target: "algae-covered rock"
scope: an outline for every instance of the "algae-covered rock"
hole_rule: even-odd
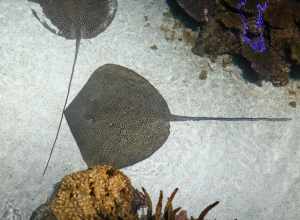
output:
[[[195,46],[192,51],[200,56],[207,54],[214,57],[219,55],[228,54],[242,56],[248,61],[260,80],[265,80],[270,81],[276,86],[282,86],[287,84],[290,70],[293,65],[300,65],[300,1],[291,0],[224,0],[216,3],[214,8],[210,8],[210,20],[204,24],[200,32]],[[197,4],[208,5],[209,0],[199,0]],[[182,7],[186,10],[190,9]]]
[[[297,63],[298,64],[300,64],[300,40],[299,42],[293,43],[291,46],[291,59]]]

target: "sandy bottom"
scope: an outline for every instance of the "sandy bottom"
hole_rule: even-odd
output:
[[[269,116],[294,118],[289,122],[179,122],[171,123],[171,133],[165,144],[149,158],[123,170],[130,177],[136,187],[144,186],[157,202],[159,189],[168,194],[176,187],[180,189],[174,205],[186,208],[189,214],[195,216],[208,204],[217,200],[222,203],[210,213],[210,219],[237,219],[249,220],[256,219],[291,220],[300,218],[300,138],[299,107],[293,108],[288,103],[295,100],[300,105],[300,82],[291,82],[286,88],[275,88],[267,82],[261,87],[243,81],[241,70],[232,65],[223,68],[221,58],[209,68],[209,59],[192,55],[189,35],[181,36],[183,31],[172,18],[168,17],[168,8],[164,0],[120,0],[118,11],[114,20],[107,30],[96,38],[82,41],[70,99],[74,98],[96,68],[107,63],[123,65],[135,71],[144,77],[156,87],[167,101],[172,113],[193,116],[262,117]],[[32,15],[30,10],[31,4],[21,0],[0,0],[0,145],[0,218],[5,211],[5,203],[10,202],[20,213],[24,219],[28,219],[33,209],[45,201],[51,192],[52,186],[68,173],[87,168],[65,120],[47,175],[42,179],[42,173],[56,130],[67,87],[74,52],[75,42],[54,35],[42,27]],[[200,70],[206,70],[208,75],[206,80],[199,80]]]

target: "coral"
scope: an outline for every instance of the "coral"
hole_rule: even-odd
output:
[[[207,54],[211,57],[225,54],[238,55],[243,57],[250,63],[252,68],[258,75],[259,80],[267,80],[272,82],[276,86],[282,86],[287,84],[289,79],[289,73],[292,66],[300,64],[300,2],[295,0],[222,0],[217,2],[214,8],[210,7],[210,13],[211,17],[202,27],[197,40],[193,52],[199,55]],[[197,4],[207,5],[207,1],[199,0]],[[189,11],[192,6],[190,3],[188,8],[183,8]]]
[[[178,188],[174,190],[168,199],[164,208],[162,207],[163,197],[163,193],[161,190],[154,214],[153,211],[152,202],[149,194],[143,187],[141,192],[134,188],[131,184],[129,178],[120,171],[110,166],[97,166],[65,176],[60,183],[48,202],[38,207],[32,214],[30,220],[155,220],[188,220],[187,212],[179,207],[174,209],[172,203]],[[203,220],[209,211],[220,203],[217,201],[204,209],[196,220]],[[141,208],[147,208],[146,213],[139,216],[137,211]],[[190,219],[195,220],[192,216]]]
[[[155,209],[155,213],[153,215],[152,212],[152,202],[150,197],[146,190],[142,188],[144,197],[146,202],[147,211],[146,215],[142,215],[140,219],[143,220],[154,220],[152,219],[159,220],[188,220],[187,212],[185,210],[181,210],[181,207],[175,208],[174,210],[172,203],[173,200],[178,190],[178,188],[177,188],[173,191],[168,199],[163,212],[162,211],[162,207],[163,193],[164,192],[160,191],[159,199]],[[212,204],[208,206],[202,211],[197,219],[198,220],[204,220],[205,217],[212,208],[213,208],[220,203],[217,201]],[[190,220],[194,220],[193,216]]]
[[[239,4],[238,2],[237,8],[239,12],[243,26],[242,37],[241,35],[242,41],[243,43],[249,45],[254,52],[258,52],[261,53],[265,51],[266,49],[264,34],[265,25],[264,24],[263,15],[268,6],[267,2],[262,3],[264,4],[257,3],[257,11],[258,13],[255,22],[255,27],[253,32],[257,32],[258,36],[253,38],[249,37],[248,35],[250,27],[249,26],[248,21],[245,15],[242,10],[243,6],[244,8],[248,0],[240,0]]]
[[[80,171],[64,177],[54,198],[49,204],[49,206],[58,220],[77,220],[84,219],[86,220],[91,219],[95,220],[110,219],[125,219],[132,220],[137,219],[137,215],[133,207],[135,191],[131,184],[129,179],[120,171],[108,166],[97,166],[84,171]]]

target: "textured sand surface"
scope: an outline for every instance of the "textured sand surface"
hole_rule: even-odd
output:
[[[208,60],[192,54],[186,41],[166,40],[166,33],[161,30],[161,25],[173,26],[172,19],[165,19],[163,13],[169,10],[164,0],[120,0],[118,11],[112,25],[95,39],[82,41],[73,83],[70,100],[75,96],[96,68],[108,62],[126,66],[140,74],[152,83],[160,92],[168,103],[172,113],[193,116],[262,117],[266,116],[283,117],[292,117],[293,121],[276,123],[266,122],[171,122],[171,134],[165,144],[149,158],[123,170],[132,180],[136,187],[144,186],[156,201],[161,188],[168,194],[176,187],[180,188],[174,204],[186,208],[190,214],[195,216],[208,204],[217,200],[221,201],[220,205],[210,213],[210,219],[235,219],[252,220],[271,219],[275,220],[284,219],[295,220],[300,218],[300,138],[299,107],[293,108],[287,104],[291,101],[297,101],[300,105],[300,82],[292,82],[285,88],[275,88],[266,83],[261,87],[245,82],[241,76],[241,70],[233,65],[224,70],[220,61],[212,65],[213,70],[207,67]],[[76,43],[54,35],[42,27],[32,15],[29,4],[24,0],[0,0],[0,172],[0,218],[4,210],[5,202],[10,201],[19,209],[24,219],[28,219],[33,209],[46,200],[54,183],[70,172],[86,168],[72,135],[65,120],[46,176],[42,179],[42,173],[54,137],[65,96]],[[205,81],[198,79],[201,69],[208,70],[208,77]],[[152,45],[157,45],[157,50],[150,49]],[[292,88],[296,95],[289,93]]]

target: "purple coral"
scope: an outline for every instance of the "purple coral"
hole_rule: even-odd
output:
[[[249,28],[247,19],[243,13],[241,9],[246,5],[247,1],[248,0],[240,0],[240,1],[237,6],[242,21],[243,27],[242,35],[241,37],[243,42],[251,47],[253,51],[261,53],[265,51],[266,49],[265,40],[263,35],[264,29],[264,24],[263,15],[268,6],[267,2],[262,3],[264,4],[257,3],[256,7],[258,12],[256,20],[256,28],[259,34],[259,36],[252,39],[248,36],[248,32]]]
[[[256,26],[259,30],[259,28],[263,28],[264,27],[263,14],[267,8],[268,7],[268,3],[267,2],[263,2],[265,3],[263,4],[258,3],[257,5],[258,15],[256,21]]]

